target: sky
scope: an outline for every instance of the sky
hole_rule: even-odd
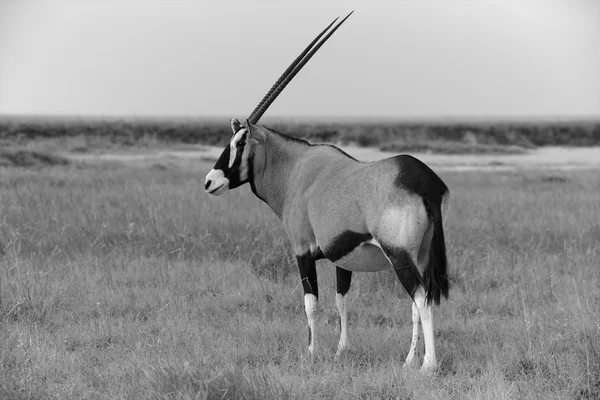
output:
[[[441,118],[600,118],[600,0],[361,0],[306,0],[300,1],[278,0],[161,1],[143,0],[0,0],[0,114],[127,116],[247,117],[277,78],[310,41],[337,16],[356,11],[294,79],[264,115],[272,117]]]

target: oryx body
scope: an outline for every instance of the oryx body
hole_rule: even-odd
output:
[[[282,221],[296,256],[303,288],[309,331],[309,352],[315,352],[315,315],[318,298],[316,259],[327,258],[336,265],[337,287],[336,303],[341,317],[341,331],[338,354],[348,346],[346,295],[350,287],[353,271],[375,271],[392,267],[403,285],[413,299],[413,337],[405,365],[412,365],[416,362],[415,351],[422,323],[425,345],[423,369],[432,371],[436,366],[431,302],[439,303],[441,295],[447,296],[448,284],[441,208],[446,208],[449,192],[445,184],[429,167],[411,156],[401,155],[370,163],[360,162],[336,147],[329,145],[315,145],[255,125],[263,110],[253,112],[244,126],[232,118],[233,137],[214,167],[206,176],[206,192],[217,195],[248,182],[256,196],[268,204]],[[275,99],[271,96],[265,108]]]

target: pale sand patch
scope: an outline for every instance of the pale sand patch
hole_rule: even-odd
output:
[[[429,165],[434,169],[455,170],[499,170],[522,169],[542,169],[546,168],[566,170],[573,169],[600,169],[600,147],[570,147],[550,146],[531,150],[524,154],[508,154],[490,155],[486,154],[476,155],[451,155],[420,153],[410,153],[415,157]],[[343,146],[342,149],[357,159],[365,161],[373,161],[394,155],[398,153],[384,152],[374,148],[364,148]]]
[[[554,169],[562,170],[585,169],[600,169],[600,147],[553,147],[541,147],[525,154],[511,155],[451,155],[420,153],[410,153],[414,156],[429,165],[435,170],[451,170],[458,171],[481,170],[498,171],[520,169]],[[150,150],[144,151],[89,154],[63,154],[68,158],[79,161],[114,161],[141,164],[163,161],[216,161],[223,149],[219,147],[205,146],[199,147],[195,145],[188,150],[180,149],[174,150]],[[399,153],[381,151],[376,148],[370,148],[350,146],[341,146],[342,150],[361,161],[374,161],[395,155]]]

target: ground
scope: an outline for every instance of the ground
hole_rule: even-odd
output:
[[[174,398],[499,399],[594,399],[600,397],[600,150],[543,148],[520,156],[452,156],[416,155],[440,174],[452,191],[452,203],[445,228],[452,283],[450,298],[435,310],[436,343],[440,366],[434,377],[401,368],[412,336],[410,301],[392,271],[356,275],[349,297],[351,350],[338,359],[334,358],[339,331],[335,300],[335,268],[326,261],[319,262],[320,308],[317,325],[320,351],[313,359],[306,354],[307,332],[300,280],[282,226],[270,210],[245,187],[214,199],[203,192],[204,177],[221,150],[197,146],[128,151],[118,150],[84,151],[45,142],[60,158],[55,161],[23,155],[29,162],[18,168],[9,163],[0,165],[0,398],[21,399],[76,398]],[[385,155],[372,149],[344,148],[360,159],[371,160]]]

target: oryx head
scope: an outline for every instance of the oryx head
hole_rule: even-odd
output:
[[[253,152],[261,144],[264,133],[254,126],[285,87],[316,52],[353,12],[351,12],[337,25],[333,29],[329,30],[337,20],[337,18],[314,39],[309,45],[294,61],[286,70],[263,98],[250,115],[245,124],[241,125],[237,119],[231,119],[231,126],[234,135],[217,161],[214,167],[206,176],[205,185],[206,192],[213,195],[219,195],[230,189],[232,189],[252,180],[252,166]],[[328,31],[327,35],[320,41],[318,40]]]
[[[225,148],[212,170],[207,174],[205,184],[205,190],[210,194],[215,195],[219,195],[230,189],[236,188],[249,181],[252,177],[252,154],[255,147],[264,141],[264,133],[256,128],[252,130],[252,125],[247,121],[243,127],[237,119],[231,119],[231,127],[233,135],[229,143]],[[260,141],[254,136],[258,136]]]

